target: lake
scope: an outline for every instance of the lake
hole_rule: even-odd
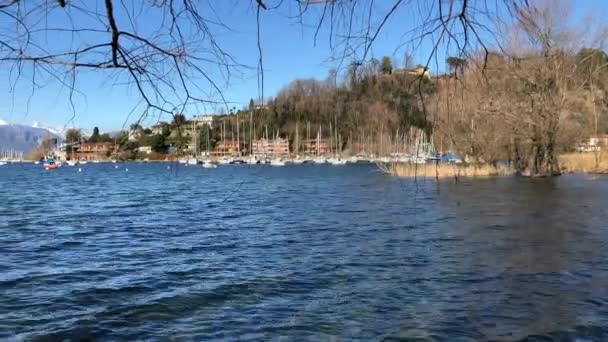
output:
[[[0,338],[55,340],[121,340],[173,338],[179,340],[391,340],[410,339],[464,341],[473,340],[608,340],[608,177],[568,175],[553,179],[506,178],[453,181],[397,179],[378,172],[373,165],[224,166],[214,169],[165,163],[94,164],[44,171],[40,165],[23,164],[0,166]]]

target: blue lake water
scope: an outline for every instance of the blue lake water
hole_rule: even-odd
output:
[[[505,178],[468,181],[403,180],[385,176],[370,165],[342,166],[228,166],[210,169],[172,164],[95,164],[44,171],[40,165],[0,165],[0,339],[35,340],[123,340],[172,338],[178,340],[388,340],[411,339],[434,340],[608,340],[608,178],[569,175],[554,179]]]

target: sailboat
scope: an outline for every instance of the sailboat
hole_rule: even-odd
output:
[[[188,159],[187,160],[186,164],[189,165],[196,165],[200,164],[199,160],[197,159],[198,143],[196,138],[197,132],[197,131],[194,120],[192,123],[192,157]]]
[[[249,136],[249,155],[247,159],[246,158],[246,163],[251,165],[258,164],[261,162],[254,156],[253,151],[253,112],[251,108],[250,110],[250,116],[249,131],[250,129]]]
[[[347,161],[342,159],[340,155],[340,149],[339,144],[340,146],[337,130],[337,117],[335,117],[335,121],[334,130],[336,131],[331,133],[334,134],[335,148],[335,157],[329,159],[328,162],[332,165],[336,166],[345,165]]]
[[[317,154],[316,158],[312,161],[316,164],[324,164],[328,161],[324,157],[320,155],[320,143],[322,132],[322,128],[323,127],[319,126],[319,130],[317,136],[316,149],[317,147]]]

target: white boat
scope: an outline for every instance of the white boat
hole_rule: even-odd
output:
[[[39,165],[40,163],[40,161],[34,161],[35,166],[36,165]]]
[[[327,160],[325,158],[321,157],[318,157],[313,160],[313,162],[316,164],[323,164],[327,163]]]
[[[341,165],[346,165],[347,161],[343,159],[339,158],[332,158],[327,161],[332,165],[338,166]]]
[[[78,161],[80,162],[78,163],[83,165],[89,163],[85,160],[81,160],[82,161]]]
[[[110,162],[115,163],[117,163],[117,161],[118,160],[114,159]]]
[[[0,161],[0,166],[7,165],[7,163],[3,161]]]
[[[296,158],[296,159],[291,160],[291,164],[292,163],[297,165],[302,164],[306,161],[303,159]]]
[[[178,160],[178,163],[181,164],[186,164],[187,162],[187,160],[185,159],[182,159]]]
[[[75,166],[79,163],[78,162],[74,160],[70,160],[66,162],[68,166]]]
[[[249,164],[253,165],[254,164],[258,164],[259,162],[255,157],[251,157],[247,159],[246,158],[246,163]]]
[[[222,158],[218,160],[218,164],[222,165],[226,165],[231,163],[232,161],[231,159],[223,158]]]
[[[279,159],[273,159],[272,161],[271,159],[270,165],[273,166],[285,166],[286,164],[283,160]]]
[[[359,160],[360,159],[356,156],[351,156],[347,161],[350,163],[357,163]]]
[[[193,158],[188,159],[187,162],[188,165],[197,165],[199,164],[199,160],[198,159],[193,157]]]
[[[427,158],[424,156],[420,156],[416,157],[411,157],[412,163],[417,164],[426,164]]]
[[[210,161],[204,161],[202,165],[203,168],[217,168],[217,165],[215,164]]]

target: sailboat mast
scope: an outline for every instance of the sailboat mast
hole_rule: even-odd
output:
[[[253,144],[253,110],[254,109],[250,108],[250,112],[249,135],[249,152],[250,156],[252,154]]]
[[[238,111],[236,115],[237,127],[237,155],[240,156],[240,137],[239,120],[240,122],[239,118]]]
[[[296,156],[299,152],[299,144],[298,140],[299,140],[298,122],[297,120],[296,124],[295,141],[295,150]]]

